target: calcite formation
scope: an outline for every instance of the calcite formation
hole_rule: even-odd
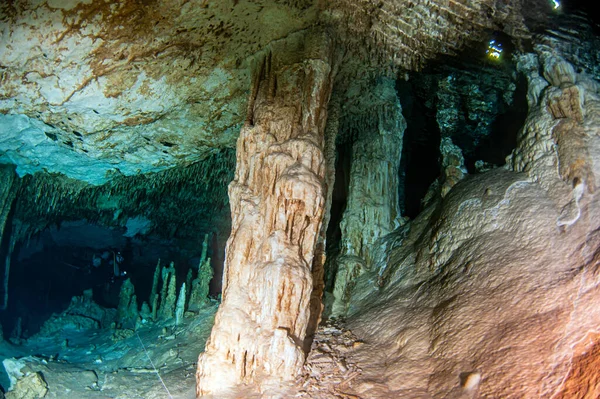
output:
[[[600,279],[598,258],[600,199],[597,192],[600,152],[598,129],[598,85],[582,74],[574,73],[562,56],[542,44],[534,54],[523,55],[520,66],[528,77],[530,108],[528,118],[508,166],[465,178],[452,187],[445,198],[436,200],[410,223],[409,231],[395,231],[398,243],[389,253],[385,283],[378,289],[372,288],[373,273],[357,280],[348,326],[365,343],[346,357],[360,366],[363,372],[344,390],[344,394],[373,398],[404,397],[507,397],[580,398],[597,396],[600,377],[591,356],[598,351]],[[579,98],[555,107],[554,98],[566,98],[576,89]],[[559,129],[565,122],[577,127],[571,134]],[[566,213],[574,205],[577,211],[565,220]],[[563,110],[557,120],[557,107]],[[568,168],[560,167],[567,160]]]
[[[374,246],[379,238],[389,233],[399,225],[400,216],[398,195],[399,189],[398,171],[401,158],[403,133],[406,126],[401,107],[395,91],[395,82],[390,79],[381,79],[369,95],[363,95],[360,106],[364,110],[360,119],[374,121],[372,125],[360,132],[352,147],[352,163],[350,171],[347,204],[340,226],[342,236],[340,253],[336,260],[337,271],[333,294],[332,315],[339,316],[345,314],[354,280],[372,266]]]
[[[245,117],[252,65],[258,53],[271,42],[316,25],[329,27],[353,52],[358,62],[347,62],[348,76],[362,79],[361,67],[420,69],[427,60],[440,53],[455,54],[466,41],[481,38],[485,29],[501,29],[519,38],[528,36],[526,25],[533,14],[540,15],[551,8],[549,2],[540,0],[534,7],[523,7],[524,0],[497,1],[431,0],[345,0],[336,2],[267,0],[249,2],[196,0],[171,0],[147,3],[135,0],[100,2],[84,0],[26,0],[0,3],[0,82],[0,147],[3,151],[0,161],[15,163],[21,176],[45,169],[95,184],[102,184],[114,176],[151,172],[203,159],[214,149],[233,146]]]
[[[250,81],[249,66],[253,55],[271,41],[307,27],[315,19],[316,8],[309,3],[300,9],[273,1],[262,1],[258,3],[196,0],[190,1],[177,0],[147,4],[136,1],[104,2],[47,0],[42,1],[3,2],[0,6],[0,22],[3,33],[0,40],[1,76],[0,103],[1,145],[7,151],[0,159],[19,165],[20,174],[32,173],[43,168],[96,184],[104,182],[114,173],[132,174],[160,170],[180,163],[201,159],[214,149],[233,146],[244,118]]]
[[[229,188],[232,213],[232,231],[227,247],[222,303],[217,314],[210,339],[198,362],[197,394],[218,393],[240,382],[254,382],[265,387],[272,382],[290,381],[300,373],[305,359],[304,341],[311,328],[310,302],[313,289],[313,273],[323,265],[315,265],[315,248],[322,226],[327,188],[325,184],[326,165],[323,153],[327,108],[335,71],[333,43],[324,32],[310,31],[274,44],[269,48],[261,65],[257,68],[247,120],[238,140],[236,175]]]
[[[544,41],[536,46],[537,55],[531,54],[522,56],[518,67],[529,79],[528,98],[530,113],[524,127],[519,146],[509,160],[513,169],[526,172],[552,193],[553,198],[561,207],[561,213],[556,222],[558,226],[566,226],[574,224],[581,215],[580,201],[584,195],[594,193],[598,185],[597,178],[598,173],[595,159],[590,153],[596,149],[595,142],[598,136],[598,101],[599,83],[584,74],[577,74],[572,65]]]
[[[168,268],[163,266],[161,273],[161,281],[162,287],[160,291],[159,304],[156,313],[157,320],[167,320],[173,318],[175,315],[175,309],[177,297],[176,280],[176,275],[173,262],[171,262]]]
[[[442,175],[440,179],[441,186],[439,191],[443,199],[448,193],[458,182],[464,178],[467,173],[466,169],[464,165],[464,160],[461,149],[453,143],[449,137],[445,137],[441,139],[440,148]]]
[[[128,329],[134,329],[138,320],[139,313],[138,309],[137,298],[134,292],[134,286],[129,278],[122,283],[119,299],[119,302],[117,310],[117,320],[119,328]]]

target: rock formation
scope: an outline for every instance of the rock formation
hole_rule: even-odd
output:
[[[209,284],[214,274],[211,265],[211,258],[206,256],[206,245],[208,236],[206,236],[204,241],[202,254],[199,262],[197,276],[194,280],[191,280],[191,274],[189,275],[190,285],[190,296],[188,306],[190,311],[198,311],[208,303],[209,288]]]
[[[3,288],[3,295],[1,309],[6,309],[8,302],[8,285],[10,270],[10,258],[12,254],[12,249],[13,245],[9,244],[7,253],[3,254],[1,250],[5,239],[11,240],[5,237],[5,232],[7,223],[17,192],[17,176],[12,166],[0,164],[0,260],[4,265]]]
[[[381,79],[370,95],[363,95],[359,103],[362,114],[352,117],[350,124],[357,120],[370,121],[365,123],[364,131],[358,132],[352,147],[352,163],[350,172],[347,204],[341,223],[341,232],[342,236],[340,253],[336,260],[337,271],[334,289],[334,302],[332,306],[332,314],[336,316],[344,315],[355,279],[371,267],[373,262],[373,247],[379,238],[389,233],[398,226],[400,217],[398,193],[399,189],[398,172],[401,158],[403,134],[406,124],[401,112],[401,107],[395,91],[395,82],[390,79]]]
[[[182,323],[184,315],[186,304],[186,285],[184,282],[181,286],[177,300],[175,310],[175,325],[179,325]]]
[[[315,350],[328,351],[328,340],[336,345],[326,357],[343,397],[383,398],[392,397],[569,397],[583,384],[592,393],[599,381],[593,369],[598,348],[599,178],[600,86],[573,61],[573,44],[557,45],[570,29],[556,29],[544,39],[530,33],[550,18],[551,4],[548,0],[258,0],[244,3],[237,0],[92,1],[23,0],[0,3],[0,162],[12,165],[0,168],[0,249],[8,252],[5,273],[8,277],[12,249],[38,233],[77,220],[125,231],[128,240],[151,231],[166,239],[186,239],[210,232],[224,238],[231,226],[225,259],[222,301],[206,351],[198,358],[196,393],[220,397],[241,383],[254,384],[265,398],[282,388],[300,391],[294,396],[309,395],[310,387],[294,387],[295,379],[308,375],[303,367],[321,316],[327,226],[331,218],[336,143],[344,142],[350,150],[348,199],[341,223],[341,254],[335,259],[334,315],[346,316],[323,326]],[[404,126],[395,79],[418,70],[440,54],[456,55],[468,41],[475,51],[495,33],[510,36],[519,70],[528,80],[529,113],[516,148],[502,169],[481,163],[479,175],[464,173],[476,161],[473,148],[465,150],[455,134],[463,125],[474,125],[464,136],[489,135],[486,123],[500,116],[483,90],[472,96],[459,80],[442,80],[434,95],[446,106],[431,119],[440,125],[441,176],[431,190],[422,215],[401,227],[398,173]],[[184,335],[186,304],[205,325],[189,331],[206,331],[208,284],[213,274],[205,238],[197,277],[177,286],[175,267],[157,267],[149,300],[139,313],[131,282],[125,282],[118,317],[123,328],[137,328],[150,319],[164,325],[164,342],[171,322]],[[67,313],[74,327],[105,325],[97,317]],[[233,146],[237,142],[236,165],[227,203],[224,190],[233,169]],[[506,73],[502,90],[514,94],[512,70]],[[19,315],[14,328],[20,341],[26,335]],[[220,251],[212,250],[213,263],[219,265]],[[74,273],[86,267],[66,264]],[[313,353],[309,361],[318,362],[321,353]],[[86,313],[95,313],[95,307],[81,306]],[[129,339],[122,329],[114,337]]]
[[[134,329],[138,320],[139,314],[138,306],[133,284],[130,279],[126,279],[122,284],[119,299],[119,304],[117,310],[117,323],[119,328],[128,329]]]
[[[173,318],[175,315],[175,310],[177,297],[176,280],[176,275],[173,262],[171,262],[168,268],[163,266],[161,273],[162,288],[161,288],[156,320],[167,320]]]
[[[311,295],[313,291],[313,273],[319,273],[320,264],[315,264],[315,247],[321,230],[327,190],[325,183],[324,137],[328,103],[334,76],[333,43],[325,33],[310,31],[272,44],[256,71],[247,119],[238,141],[236,175],[230,186],[230,197],[232,212],[232,232],[228,242],[223,289],[223,297],[206,350],[199,358],[197,395],[217,392],[240,382],[254,382],[264,387],[270,382],[291,380],[300,373],[305,358],[304,339],[316,326],[309,325]]]
[[[597,351],[600,315],[596,300],[600,295],[600,280],[598,259],[600,198],[597,193],[600,154],[598,83],[575,71],[561,55],[543,43],[535,47],[536,53],[521,56],[519,66],[528,78],[530,108],[526,124],[519,137],[519,142],[506,167],[467,177],[451,188],[444,199],[438,199],[410,224],[409,232],[396,231],[399,243],[389,252],[387,278],[382,288],[374,289],[368,275],[359,278],[354,293],[349,326],[365,342],[349,356],[350,362],[362,364],[362,374],[354,379],[346,393],[371,398],[402,397],[509,397],[597,397],[600,377],[590,356]],[[567,124],[572,128],[567,132],[562,128]]]

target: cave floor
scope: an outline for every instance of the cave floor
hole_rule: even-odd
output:
[[[5,341],[0,342],[0,361],[9,362],[15,364],[21,374],[40,373],[48,388],[45,398],[58,398],[147,399],[170,398],[149,359],[154,363],[172,398],[195,398],[195,372],[198,353],[203,351],[213,323],[216,306],[210,306],[196,316],[186,317],[182,325],[174,327],[173,323],[153,324],[141,327],[136,333],[131,330],[102,329],[98,330],[63,330],[61,334],[45,337],[37,335],[17,344]],[[8,375],[1,375],[3,386],[8,384]],[[20,380],[19,371],[12,371],[13,375]]]

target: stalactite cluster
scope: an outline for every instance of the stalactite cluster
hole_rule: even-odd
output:
[[[205,231],[227,230],[229,224],[228,217],[228,202],[226,187],[233,177],[234,163],[234,151],[225,149],[201,162],[156,173],[137,176],[120,176],[101,186],[92,186],[59,174],[38,174],[24,177],[18,193],[15,216],[23,226],[23,235],[19,239],[26,239],[53,224],[59,224],[63,221],[85,219],[92,223],[116,227],[124,226],[129,218],[141,215],[152,220],[152,231],[162,236],[171,237],[177,234],[183,236],[196,236],[198,231]]]

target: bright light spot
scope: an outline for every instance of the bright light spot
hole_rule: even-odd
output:
[[[489,45],[486,53],[487,53],[488,57],[495,59],[499,59],[502,53],[502,45],[494,40],[489,41]]]
[[[559,8],[560,6],[560,2],[557,0],[552,0],[553,4],[553,9],[555,10]]]

